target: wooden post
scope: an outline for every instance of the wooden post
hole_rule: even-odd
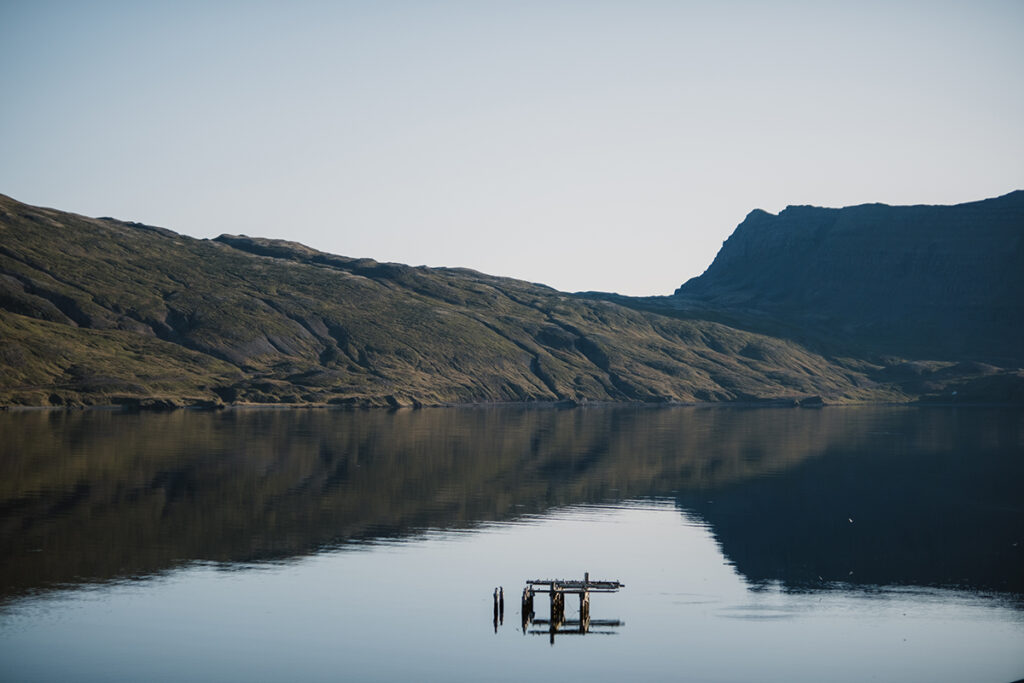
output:
[[[554,628],[558,628],[563,624],[565,619],[564,614],[564,592],[560,587],[554,586],[552,588],[550,606],[550,622]]]
[[[553,645],[556,631],[561,627],[564,622],[564,593],[561,587],[556,584],[552,584],[551,601],[551,615],[549,625],[549,632],[550,644]]]
[[[582,590],[580,593],[580,631],[585,634],[589,629],[589,612],[590,604],[589,581],[589,572],[585,572],[584,577]]]
[[[528,587],[524,587],[522,598],[521,607],[522,626],[524,634],[525,634],[527,628],[534,616],[533,603],[534,594],[532,589]]]
[[[587,633],[589,629],[590,619],[590,594],[588,590],[584,589],[580,594],[580,629],[581,633]]]

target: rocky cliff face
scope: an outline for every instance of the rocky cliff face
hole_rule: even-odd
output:
[[[914,357],[981,360],[1005,364],[1021,364],[1024,354],[1024,190],[997,198],[953,206],[892,206],[874,204],[835,209],[792,205],[776,216],[756,209],[739,225],[705,273],[683,284],[674,295],[680,302],[772,319],[798,333],[828,334],[874,350]]]

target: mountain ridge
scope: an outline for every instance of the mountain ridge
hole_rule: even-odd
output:
[[[755,209],[733,232],[705,273],[682,284],[673,295],[679,304],[689,302],[736,313],[752,310],[795,326],[824,331],[832,325],[838,333],[878,350],[900,355],[1014,364],[1024,363],[1024,346],[1019,341],[1024,333],[1024,191],[1019,190],[994,198],[950,206],[865,204],[838,209],[791,205],[776,215]]]
[[[732,401],[820,402],[939,400],[974,382],[977,398],[1017,400],[1020,377],[1016,369],[995,365],[973,366],[919,357],[882,358],[876,353],[852,354],[816,346],[812,337],[772,335],[704,306],[704,313],[612,295],[565,294],[549,287],[460,268],[427,268],[333,255],[287,240],[228,235],[205,241],[141,223],[90,217],[26,205],[0,194],[0,405],[122,405],[140,407],[241,404],[404,406],[533,401],[721,402]]]

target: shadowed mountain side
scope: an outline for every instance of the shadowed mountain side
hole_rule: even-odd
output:
[[[957,562],[957,575],[995,587],[1021,589],[1006,573],[1022,577],[1019,549],[995,563],[989,555],[1021,528],[1020,458],[1023,430],[1019,414],[1005,413],[997,431],[969,432],[984,462],[1007,476],[993,482],[968,467],[973,451],[951,439],[953,410],[848,408],[802,411],[779,409],[606,407],[569,410],[515,407],[409,411],[244,411],[124,414],[113,412],[0,413],[0,556],[0,597],[70,582],[108,580],[163,571],[191,561],[244,562],[294,557],[354,542],[415,536],[427,529],[468,529],[485,522],[519,519],[564,505],[674,496],[709,520],[726,553],[751,580],[789,579],[786,557],[815,559],[812,569],[830,581],[855,568],[857,580],[920,584],[949,583],[944,568]],[[935,564],[908,557],[895,577],[863,570],[872,557],[918,553]],[[837,525],[837,513],[870,532],[872,543],[852,547],[848,529],[831,541],[823,537]],[[985,513],[965,513],[956,504],[967,496],[985,496]],[[862,479],[850,469],[859,457],[872,458],[877,477]],[[954,557],[965,544],[972,557]],[[953,490],[962,480],[966,493]]]
[[[834,209],[792,205],[776,216],[756,209],[736,228],[705,273],[683,284],[672,297],[647,299],[647,307],[676,309],[786,338],[844,348],[861,355],[865,352],[951,361],[981,361],[1005,367],[1020,367],[1024,362],[1024,238],[1024,190],[996,198],[952,206],[892,206],[873,204]]]
[[[540,285],[458,269],[414,267],[329,255],[292,242],[225,235],[213,241],[191,239],[161,228],[32,207],[0,197],[0,405],[127,405],[158,407],[228,403],[324,403],[390,406],[479,402],[554,401],[742,401],[820,396],[830,400],[903,400],[914,397],[897,382],[869,378],[884,366],[851,358],[826,357],[793,343],[703,320],[682,320],[601,300],[566,295]]]

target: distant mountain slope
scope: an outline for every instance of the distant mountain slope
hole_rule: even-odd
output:
[[[698,305],[719,311],[770,319],[772,331],[796,330],[844,339],[865,348],[907,356],[979,361],[1019,365],[1024,362],[1024,190],[997,198],[953,206],[891,206],[874,204],[835,209],[792,205],[776,216],[756,209],[739,225],[705,273],[685,283],[676,292],[677,306]]]
[[[566,295],[543,286],[456,269],[432,269],[333,256],[294,243],[236,236],[200,241],[160,228],[33,207],[0,197],[0,403],[42,405],[127,403],[133,405],[215,404],[225,402],[397,405],[546,400],[651,401],[732,401],[820,395],[832,400],[907,399],[901,388],[868,377],[880,368],[857,360],[835,361],[795,344],[705,321],[679,319],[638,311],[609,302]]]
[[[224,235],[214,240],[196,240],[161,228],[32,207],[0,195],[0,405],[124,405],[146,407],[235,403],[333,404],[371,406],[530,401],[820,401],[948,400],[954,395],[975,400],[1024,400],[1021,374],[990,365],[882,357],[872,350],[838,353],[787,333],[774,336],[714,308],[716,300],[732,306],[757,300],[757,279],[738,287],[710,276],[704,283],[702,312],[681,314],[679,306],[645,311],[639,300],[564,294],[544,286],[460,269],[415,267],[330,255],[290,241]]]

